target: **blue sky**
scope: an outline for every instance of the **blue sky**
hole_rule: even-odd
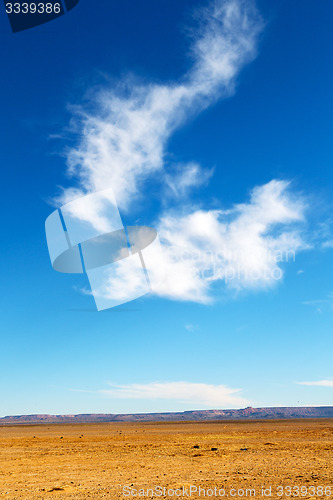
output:
[[[1,62],[0,160],[2,168],[1,320],[0,415],[39,413],[109,413],[263,406],[331,405],[333,392],[332,353],[333,271],[332,171],[333,5],[329,0],[315,2],[270,0],[214,2],[175,0],[118,2],[81,0],[69,14],[42,26],[12,35],[5,12],[0,10]],[[169,258],[164,262],[168,278],[155,294],[97,313],[92,295],[83,293],[89,285],[85,276],[56,273],[51,267],[43,225],[57,203],[104,188],[113,188],[124,223],[155,226],[166,251],[176,249],[199,257],[178,263]],[[294,251],[295,259],[275,263],[269,257],[280,252],[283,257]],[[205,259],[209,252],[224,259],[213,268]],[[226,279],[241,268],[241,278]]]

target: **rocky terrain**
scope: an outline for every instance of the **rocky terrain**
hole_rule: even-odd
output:
[[[101,423],[5,425],[0,427],[0,499],[15,500],[47,500],[52,498],[85,500],[92,499],[171,499],[216,500],[224,498],[268,498],[276,499],[301,498],[310,500],[327,500],[333,497],[333,420],[322,418],[297,420],[252,420],[176,422],[123,422]]]

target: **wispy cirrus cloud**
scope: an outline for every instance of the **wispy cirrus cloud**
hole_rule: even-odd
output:
[[[234,92],[236,79],[242,68],[256,56],[258,37],[263,27],[262,21],[252,2],[247,0],[217,0],[202,9],[197,17],[201,19],[199,29],[193,32],[193,40],[191,51],[193,62],[192,69],[177,82],[144,85],[137,83],[131,78],[122,80],[117,88],[101,90],[97,93],[92,111],[77,106],[74,120],[81,137],[77,146],[68,151],[68,173],[79,181],[76,191],[64,190],[61,200],[88,192],[92,192],[111,187],[121,208],[127,208],[148,177],[163,169],[167,142],[172,133],[187,120],[220,98],[228,96]],[[189,165],[182,181],[184,189],[188,183],[201,182],[197,167]],[[169,174],[166,180],[169,187],[173,185]]]
[[[175,169],[170,173],[166,173],[164,177],[165,186],[165,193],[169,202],[170,198],[176,199],[180,198],[184,199],[190,192],[194,188],[207,184],[213,175],[214,169],[203,169],[197,162],[192,162],[187,164],[178,164],[176,169]]]
[[[317,224],[313,236],[314,241],[316,246],[320,247],[325,250],[325,249],[329,249],[333,248],[333,219],[330,215]]]
[[[244,407],[251,403],[247,400],[239,395],[240,389],[233,389],[223,385],[216,385],[201,383],[197,383],[182,381],[174,382],[155,382],[144,384],[137,384],[117,385],[111,384],[109,389],[99,391],[100,393],[112,398],[121,399],[173,400],[184,403],[189,403],[194,405],[194,407],[203,406],[212,408],[231,407]]]
[[[324,312],[333,309],[333,293],[329,293],[326,297],[319,299],[315,299],[304,301],[303,300],[302,304],[307,306],[314,307],[318,313],[322,314]]]
[[[299,385],[310,386],[328,387],[332,387],[333,389],[333,380],[321,380],[317,381],[312,381],[294,382]]]

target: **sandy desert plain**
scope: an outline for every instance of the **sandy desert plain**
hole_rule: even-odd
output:
[[[8,499],[38,499],[61,498],[65,499],[136,498],[161,498],[171,498],[173,492],[179,498],[254,498],[267,498],[271,491],[270,498],[333,498],[333,419],[310,420],[238,421],[147,423],[52,424],[0,426],[0,497]],[[144,490],[145,496],[133,496],[139,489]],[[159,487],[154,491],[146,491]]]

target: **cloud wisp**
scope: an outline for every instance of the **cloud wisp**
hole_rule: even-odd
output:
[[[313,307],[315,308],[317,313],[322,314],[323,312],[330,311],[333,309],[333,293],[329,293],[325,298],[320,299],[316,299],[304,301],[303,300],[302,304],[308,306]]]
[[[309,386],[328,387],[332,387],[333,389],[333,380],[321,380],[317,381],[310,381],[296,382],[296,384],[300,385]]]
[[[193,60],[192,69],[177,82],[141,85],[136,83],[130,78],[120,83],[117,89],[99,91],[92,113],[81,107],[76,109],[75,120],[82,136],[77,146],[68,152],[68,173],[78,180],[78,188],[64,190],[60,200],[63,204],[73,197],[111,187],[122,210],[127,209],[135,196],[142,191],[143,182],[150,176],[163,169],[166,144],[171,134],[191,116],[193,116],[220,98],[233,94],[236,78],[243,67],[256,56],[258,37],[264,25],[251,1],[239,0],[217,0],[200,12],[201,24],[197,33],[192,36],[194,40],[191,49]],[[198,166],[192,164],[184,169],[188,173],[182,177],[183,190],[200,181]],[[171,187],[175,185],[168,174],[167,183]]]
[[[197,383],[182,381],[174,382],[155,382],[144,384],[137,384],[118,385],[110,384],[110,389],[102,390],[98,392],[114,399],[173,400],[195,406],[193,407],[203,406],[211,408],[232,407],[242,407],[247,406],[251,403],[239,395],[240,389],[233,389],[223,385],[216,385],[201,383]]]

